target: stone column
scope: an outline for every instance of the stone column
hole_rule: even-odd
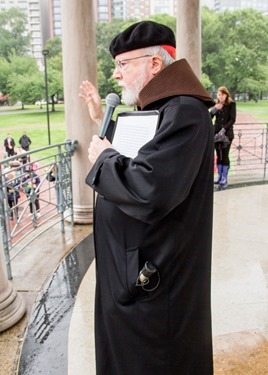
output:
[[[177,59],[186,58],[191,67],[199,79],[201,76],[201,19],[200,4],[200,0],[177,0],[177,33],[176,37],[177,43]]]
[[[4,257],[4,251],[3,249],[2,234],[0,230],[0,333],[7,329],[11,327],[19,321],[23,316],[26,310],[24,301],[20,295],[14,290],[12,282],[8,280],[7,275]]]
[[[64,90],[65,109],[67,136],[68,139],[74,139],[78,140],[78,149],[72,158],[73,178],[73,187],[74,219],[75,223],[85,224],[92,222],[92,190],[85,183],[85,178],[91,166],[88,160],[87,152],[93,133],[96,132],[96,128],[93,124],[85,104],[79,97],[79,88],[83,80],[88,80],[97,85],[96,41],[95,32],[96,26],[94,9],[95,1],[81,0],[72,0],[62,2],[62,38],[63,60]]]

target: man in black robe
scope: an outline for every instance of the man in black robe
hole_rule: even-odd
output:
[[[213,193],[213,130],[208,108],[213,105],[213,100],[196,77],[185,59],[175,61],[175,38],[173,32],[166,26],[149,21],[143,21],[131,26],[113,39],[110,46],[110,51],[115,61],[114,77],[122,88],[122,98],[127,105],[136,105],[139,111],[159,110],[159,124],[154,137],[141,148],[134,159],[117,152],[109,141],[114,125],[112,120],[105,139],[94,135],[89,148],[89,159],[93,166],[85,180],[98,194],[94,222],[96,261],[95,337],[96,345],[96,375],[213,375],[210,293]],[[99,125],[103,116],[100,99],[97,90],[90,82],[84,81],[81,86],[81,97],[88,106],[91,117]]]

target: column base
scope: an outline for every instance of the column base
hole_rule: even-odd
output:
[[[2,293],[3,301],[0,295],[0,332],[2,332],[16,324],[23,316],[25,314],[26,308],[24,301],[21,295],[17,293],[17,291],[13,289],[13,284],[9,281],[7,281],[7,290],[5,290],[4,297]]]
[[[81,206],[75,205],[73,206],[74,214],[74,223],[79,224],[92,224],[93,222],[93,206]]]

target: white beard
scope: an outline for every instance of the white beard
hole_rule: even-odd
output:
[[[123,81],[119,82],[118,82],[120,87],[121,86],[125,88],[122,92],[122,99],[126,105],[130,106],[139,104],[138,103],[138,99],[140,91],[141,91],[147,82],[145,73],[145,69],[142,69],[139,76],[133,81],[130,85],[126,86]]]

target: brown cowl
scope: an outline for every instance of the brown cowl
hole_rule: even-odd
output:
[[[164,69],[145,86],[140,93],[139,97],[142,110],[148,105],[159,100],[169,97],[181,95],[192,96],[204,102],[208,108],[213,106],[214,102],[212,98],[202,85],[188,63],[184,58],[175,62]]]

